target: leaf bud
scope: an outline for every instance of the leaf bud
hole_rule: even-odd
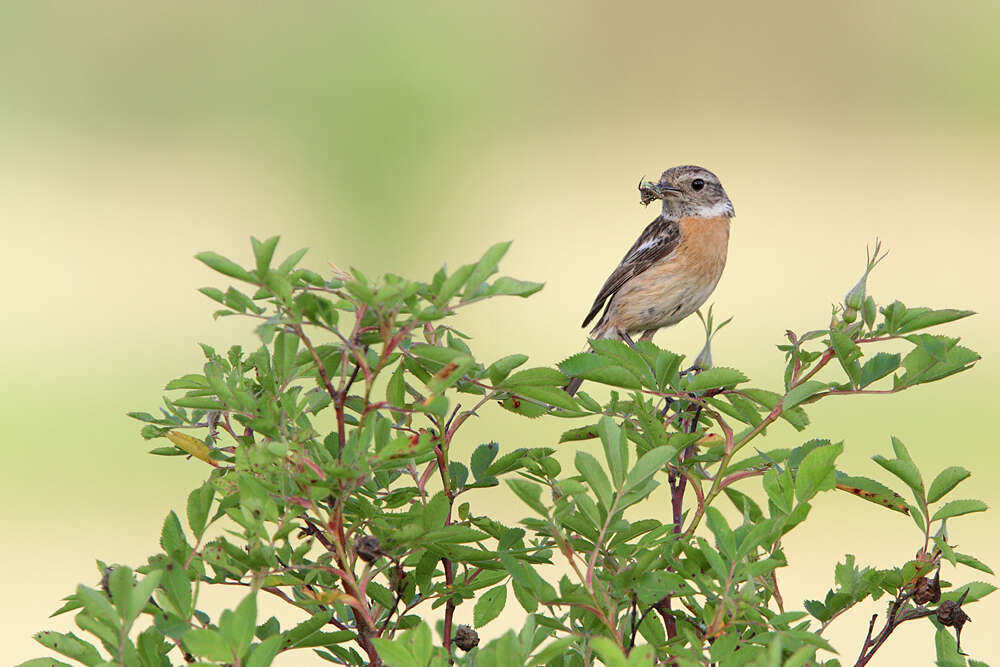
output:
[[[872,270],[885,256],[885,254],[880,255],[881,247],[881,243],[876,238],[874,250],[867,258],[867,262],[865,271],[861,278],[853,288],[846,294],[844,302],[846,307],[845,314],[845,321],[854,321],[846,319],[846,314],[848,310],[859,311],[863,308],[866,300],[867,278]]]

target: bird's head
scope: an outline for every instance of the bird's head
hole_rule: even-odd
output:
[[[661,199],[663,203],[663,214],[672,217],[701,217],[705,218],[734,217],[734,208],[716,175],[704,168],[692,165],[684,165],[665,170],[657,183],[646,181],[640,182],[641,202],[646,205],[654,199]]]

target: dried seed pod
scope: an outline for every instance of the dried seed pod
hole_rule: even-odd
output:
[[[362,535],[357,538],[354,543],[354,549],[360,559],[366,562],[370,563],[377,559],[382,553],[379,540],[373,535]]]
[[[463,625],[456,626],[455,634],[453,639],[457,647],[467,652],[479,645],[480,640],[477,632],[468,625]]]
[[[938,571],[933,580],[926,577],[919,578],[915,583],[913,589],[913,599],[916,603],[921,605],[937,603],[940,599],[941,595],[940,578],[940,571]]]
[[[957,631],[960,631],[962,626],[972,619],[962,610],[959,602],[949,600],[942,603],[937,611],[937,619],[941,624],[946,626],[955,627]]]

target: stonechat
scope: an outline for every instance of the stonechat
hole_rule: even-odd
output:
[[[713,292],[720,279],[726,261],[731,217],[735,209],[716,175],[700,166],[684,165],[665,170],[658,183],[640,183],[641,200],[644,205],[656,199],[662,200],[662,213],[646,227],[601,288],[582,325],[586,327],[600,312],[600,317],[590,333],[591,339],[619,338],[632,345],[631,334],[642,332],[641,340],[650,340],[658,329],[676,324],[697,310]],[[582,382],[575,377],[565,388],[572,395]]]

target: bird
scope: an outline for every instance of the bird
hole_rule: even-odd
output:
[[[601,288],[583,322],[584,328],[601,313],[590,333],[590,339],[618,338],[633,346],[632,334],[642,332],[641,340],[650,340],[657,330],[676,324],[696,311],[708,298],[717,286],[726,263],[731,220],[735,215],[734,208],[717,175],[701,166],[682,165],[665,170],[658,183],[640,182],[643,205],[655,199],[662,199],[662,213],[646,227]],[[583,381],[574,377],[564,389],[572,396]]]

